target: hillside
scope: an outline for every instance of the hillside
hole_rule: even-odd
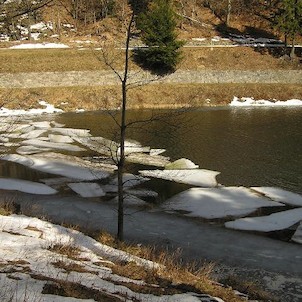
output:
[[[259,6],[252,5],[253,9],[236,8],[232,15],[229,28],[224,25],[223,10],[205,4],[201,1],[176,1],[175,7],[179,18],[177,30],[180,38],[184,40],[183,59],[177,68],[184,72],[227,71],[238,72],[239,80],[243,71],[263,72],[273,70],[301,70],[301,48],[296,49],[297,60],[288,61],[288,56],[284,56],[284,48],[279,35],[273,28],[268,18],[274,9],[259,1]],[[13,41],[3,34],[0,47],[4,48],[21,46],[26,43],[29,47],[38,43],[52,43],[66,47],[66,49],[2,49],[0,56],[0,71],[4,77],[6,73],[64,72],[75,71],[109,71],[99,47],[105,48],[114,60],[114,66],[120,71],[123,66],[123,49],[125,34],[125,25],[130,8],[122,1],[118,1],[113,11],[102,18],[92,21],[88,18],[72,17],[70,5],[68,0],[43,7],[37,15],[35,20],[27,19],[20,20],[19,31],[21,40]],[[134,89],[129,92],[133,102],[129,107],[136,108],[171,107],[190,104],[194,106],[207,105],[225,105],[230,103],[234,97],[253,97],[257,99],[301,99],[302,89],[300,83],[244,83],[235,81],[227,84],[216,80],[212,83],[155,83]],[[22,107],[27,108],[35,107],[38,99],[43,99],[59,107],[64,103],[69,103],[63,109],[67,111],[79,108],[94,110],[102,108],[114,108],[120,93],[118,85],[88,85],[79,84],[72,87],[56,87],[38,88],[34,84],[30,87],[23,86],[0,87],[1,102],[10,108]],[[138,34],[131,39],[131,46],[141,45]],[[141,69],[132,61],[129,68],[135,72]],[[155,99],[163,99],[161,95],[165,95],[165,104],[154,103]]]

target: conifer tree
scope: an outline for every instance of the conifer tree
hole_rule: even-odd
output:
[[[171,71],[175,70],[177,64],[181,58],[181,54],[180,49],[184,42],[177,40],[176,25],[176,17],[171,4],[171,0],[153,0],[149,5],[149,9],[144,13],[140,14],[137,23],[138,27],[141,31],[141,38],[148,48],[139,49],[137,52],[137,56],[140,62],[146,67],[154,70],[167,71]]]
[[[275,17],[275,24],[278,29],[285,35],[285,42],[287,45],[287,39],[288,37],[291,41],[292,46],[291,51],[291,57],[293,57],[295,48],[294,49],[295,42],[295,38],[297,34],[302,32],[302,0],[282,0],[281,5]]]

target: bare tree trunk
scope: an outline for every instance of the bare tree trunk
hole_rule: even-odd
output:
[[[292,43],[291,47],[290,58],[293,59],[295,58],[295,42],[293,37],[292,39]]]
[[[123,175],[125,163],[125,149],[126,127],[126,120],[127,98],[127,85],[129,65],[129,47],[131,32],[132,25],[134,18],[133,13],[129,22],[126,34],[125,57],[124,74],[122,80],[122,105],[121,112],[120,135],[120,151],[118,163],[118,228],[117,237],[118,241],[123,241],[124,237],[124,203],[123,180]]]
[[[232,2],[231,1],[233,0],[228,0],[227,10],[226,21],[226,26],[229,27],[230,25],[231,10],[232,6]]]

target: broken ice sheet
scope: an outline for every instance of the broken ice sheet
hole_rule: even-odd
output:
[[[149,178],[141,177],[143,176],[136,175],[129,173],[124,173],[123,176],[123,186],[124,188],[129,187],[127,188],[132,187],[138,185],[145,182],[149,180]],[[118,179],[117,177],[108,184],[110,185],[117,186],[118,184]]]
[[[146,205],[147,203],[147,202],[135,196],[130,194],[126,194],[124,197],[124,205],[133,206],[139,206]],[[118,201],[118,197],[116,197],[112,199],[111,202],[117,203]]]
[[[47,129],[51,128],[50,122],[46,121],[41,121],[43,122],[32,122],[31,125],[32,125],[36,128],[43,129]]]
[[[58,192],[57,191],[44,184],[39,183],[25,180],[8,178],[0,178],[0,189],[9,190],[13,190],[34,194],[41,194],[46,195],[51,194],[55,194]]]
[[[126,189],[126,192],[132,195],[133,195],[141,197],[146,197],[157,198],[159,194],[156,192],[151,190],[143,189]]]
[[[27,156],[22,156],[17,154],[13,154],[7,155],[2,157],[3,160],[13,161],[37,170],[48,173],[52,174],[59,175],[66,177],[75,178],[83,180],[91,180],[107,178],[110,174],[103,169],[94,168],[86,162],[76,158],[76,157],[60,155],[55,153],[43,153],[43,154]]]
[[[25,155],[29,155],[38,153],[51,151],[51,149],[47,148],[40,148],[32,146],[22,146],[18,148],[17,147],[16,151],[18,154]]]
[[[32,139],[36,138],[40,136],[46,132],[46,130],[42,129],[37,129],[30,131],[31,132],[21,134],[19,137],[23,139]]]
[[[242,216],[247,215],[262,207],[284,206],[284,205],[259,196],[247,188],[241,187],[223,187],[219,188],[192,188],[176,195],[166,201],[162,206],[165,210],[182,211],[187,211],[187,216],[198,217],[209,219],[222,218],[230,216]]]
[[[255,190],[255,191],[265,195],[275,201],[294,206],[301,206],[302,208],[302,196],[298,194],[275,187],[251,187],[251,189]]]
[[[70,136],[58,135],[52,134],[50,134],[48,135],[50,142],[59,143],[73,143],[74,141]]]
[[[169,163],[170,161],[169,157],[167,157],[159,155],[152,155],[144,153],[137,153],[133,154],[130,154],[126,156],[126,161],[128,162],[140,164],[145,165],[160,167],[163,167]]]
[[[87,137],[91,136],[90,132],[91,131],[87,129],[83,129],[67,128],[63,128],[56,127],[52,128],[53,133],[54,132],[57,132],[63,135],[71,136],[71,137],[75,136],[82,137]]]
[[[165,169],[170,170],[174,170],[191,169],[198,169],[199,167],[199,166],[195,164],[190,160],[185,158],[180,158],[182,159],[179,159],[166,165],[165,168]]]
[[[99,197],[107,195],[105,193],[100,186],[96,183],[68,183],[68,185],[72,190],[78,194],[83,197]]]
[[[49,186],[54,186],[65,185],[67,183],[75,182],[79,182],[80,180],[72,178],[64,177],[56,177],[52,178],[46,178],[38,180],[44,183]]]
[[[302,208],[298,208],[271,214],[272,215],[257,217],[250,217],[239,219],[225,223],[225,227],[229,228],[242,230],[253,231],[268,232],[281,230],[286,229],[292,226],[302,220]]]
[[[50,142],[42,140],[36,139],[29,139],[31,140],[26,140],[22,142],[22,144],[27,145],[36,146],[34,147],[49,148],[58,150],[75,151],[73,152],[81,151],[85,151],[87,150],[76,145],[72,145],[67,143],[60,143]]]
[[[145,170],[139,171],[140,174],[147,177],[152,177],[182,183],[196,186],[207,187],[213,187],[217,186],[216,176],[221,172],[212,171],[203,169],[191,169],[189,170]]]

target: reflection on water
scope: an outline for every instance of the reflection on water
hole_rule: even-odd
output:
[[[276,186],[302,194],[302,108],[228,108],[205,108],[184,113],[179,115],[172,111],[157,111],[156,113],[146,110],[129,111],[128,120],[143,120],[148,119],[149,123],[138,123],[129,128],[128,137],[139,141],[145,145],[149,145],[154,148],[167,148],[166,154],[173,159],[182,157],[189,158],[201,167],[222,172],[217,181],[225,185],[266,186]],[[117,138],[118,131],[113,119],[108,114],[100,112],[89,112],[80,114],[68,113],[50,117],[60,123],[64,123],[68,127],[91,129],[92,136],[104,136],[111,139]],[[158,120],[158,114],[166,114],[162,120],[156,122],[152,120]]]

